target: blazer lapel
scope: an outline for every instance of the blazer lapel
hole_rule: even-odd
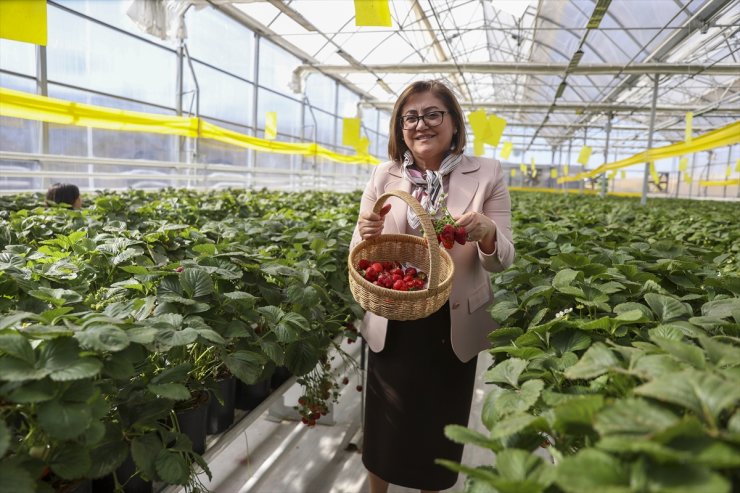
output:
[[[458,166],[450,173],[449,188],[455,192],[448,194],[447,207],[453,218],[464,214],[476,193],[479,185],[478,172],[480,165],[478,162],[470,159],[466,156]]]

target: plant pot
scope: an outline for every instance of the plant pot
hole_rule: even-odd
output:
[[[125,461],[116,470],[116,475],[120,483],[124,484],[123,489],[124,493],[153,493],[153,482],[145,480],[138,475],[131,477],[137,472],[137,468],[131,456],[132,455],[128,455]],[[108,476],[94,480],[92,487],[92,493],[112,493],[115,489],[115,483],[112,476]]]
[[[271,393],[270,388],[270,380],[265,380],[252,384],[244,384],[241,380],[237,380],[235,388],[235,406],[237,409],[250,411],[258,406]]]
[[[208,404],[210,394],[204,391],[195,397],[193,406],[187,408],[176,410],[176,414],[180,432],[188,436],[191,440],[194,453],[203,454],[205,450],[205,444],[207,432]]]
[[[273,391],[279,387],[292,376],[292,372],[285,366],[278,366],[275,370],[271,377],[270,383]]]
[[[208,406],[207,431],[208,434],[215,434],[223,432],[233,424],[235,415],[235,394],[236,378],[232,376],[220,380],[216,383],[223,399],[223,404],[220,403],[214,394],[211,394]]]

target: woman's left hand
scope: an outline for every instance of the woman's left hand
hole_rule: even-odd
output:
[[[458,226],[463,226],[467,232],[467,241],[479,242],[487,240],[491,241],[495,239],[496,229],[496,224],[488,217],[478,212],[470,211],[456,218],[454,218]]]

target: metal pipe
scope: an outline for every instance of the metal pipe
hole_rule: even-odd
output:
[[[655,124],[657,99],[658,93],[659,77],[656,73],[654,77],[653,94],[652,98],[650,122],[649,129],[647,150],[652,149],[653,133]],[[648,183],[650,172],[650,164],[649,162],[645,164],[645,168],[643,180],[642,196],[640,201],[641,205],[645,205],[647,201]]]

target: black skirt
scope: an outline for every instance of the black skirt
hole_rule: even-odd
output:
[[[378,353],[369,351],[362,460],[367,469],[389,483],[410,488],[437,490],[449,489],[456,483],[458,474],[434,462],[438,458],[461,462],[463,445],[454,443],[444,435],[444,427],[449,424],[467,426],[475,380],[477,357],[463,364],[453,352],[450,340],[450,318],[449,305],[445,304],[440,310],[424,319],[409,321],[389,321],[384,350]]]

